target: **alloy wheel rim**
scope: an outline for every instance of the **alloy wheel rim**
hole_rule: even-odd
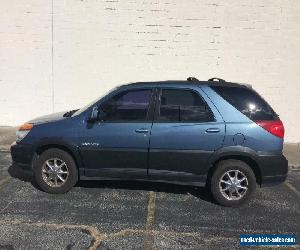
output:
[[[51,158],[46,161],[43,165],[42,170],[42,177],[46,184],[51,187],[60,187],[65,184],[68,178],[69,174],[69,170],[66,163],[62,160],[58,158]]]
[[[242,172],[238,170],[230,170],[226,172],[225,172],[220,179],[219,184],[219,188],[222,195],[222,196],[228,200],[238,200],[242,199],[245,195],[248,189],[248,180],[245,174]]]

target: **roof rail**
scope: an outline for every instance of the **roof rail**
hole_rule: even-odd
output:
[[[189,77],[188,76],[187,81],[199,81],[197,78],[193,77]]]
[[[209,81],[214,81],[223,82],[227,82],[223,79],[214,77],[215,78],[211,78],[207,80]]]

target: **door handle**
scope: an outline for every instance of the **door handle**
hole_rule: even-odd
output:
[[[208,133],[219,133],[220,131],[220,129],[218,128],[209,128],[205,131]]]
[[[139,128],[141,129],[136,129],[135,132],[138,133],[148,133],[149,131],[150,130],[143,128]]]

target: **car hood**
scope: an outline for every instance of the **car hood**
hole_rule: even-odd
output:
[[[64,114],[66,114],[66,111],[62,112],[60,112],[47,115],[39,117],[36,118],[29,121],[28,122],[28,123],[37,124],[45,123],[50,122],[57,121],[65,119],[69,118],[68,117],[64,117]]]

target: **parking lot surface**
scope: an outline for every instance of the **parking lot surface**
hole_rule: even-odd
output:
[[[300,170],[290,171],[287,182],[278,186],[262,189],[258,188],[255,196],[248,205],[237,208],[225,208],[214,203],[208,193],[203,189],[166,184],[116,181],[81,182],[68,193],[61,195],[53,195],[42,192],[35,185],[30,176],[20,171],[12,165],[9,153],[0,152],[0,249],[240,249],[239,242],[239,235],[245,233],[271,234],[280,233],[292,233],[300,236]]]

